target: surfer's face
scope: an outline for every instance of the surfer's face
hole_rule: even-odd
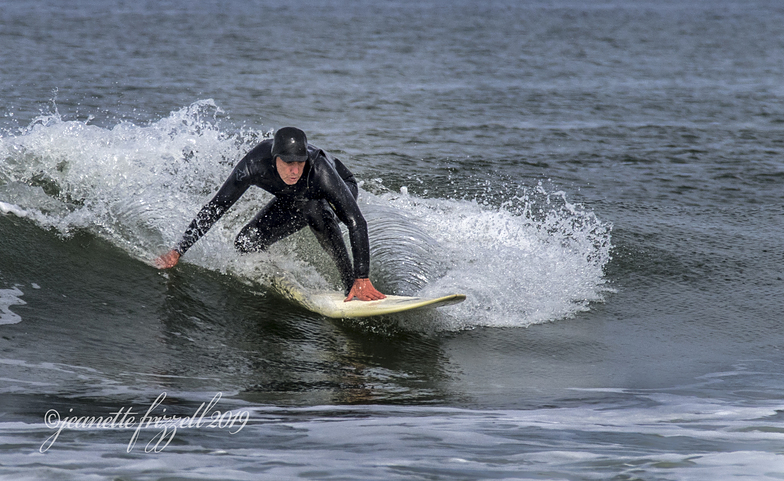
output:
[[[284,162],[280,157],[276,157],[276,168],[279,175],[286,185],[292,185],[296,184],[302,175],[306,162]]]

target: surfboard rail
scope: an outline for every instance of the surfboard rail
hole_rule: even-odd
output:
[[[345,297],[341,292],[329,291],[310,291],[292,279],[277,275],[273,280],[272,284],[274,289],[293,302],[313,312],[332,318],[354,318],[369,317],[402,312],[417,309],[442,307],[463,302],[466,298],[466,294],[453,294],[436,297],[416,297],[389,295],[383,300],[367,301],[353,300],[348,302],[344,301]]]

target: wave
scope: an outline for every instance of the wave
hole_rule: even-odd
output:
[[[583,206],[569,202],[564,192],[550,192],[540,183],[535,186],[505,186],[502,202],[495,202],[498,192],[486,186],[487,195],[470,199],[411,195],[405,186],[393,191],[379,180],[367,179],[362,184],[359,202],[369,222],[374,283],[391,293],[424,295],[465,292],[469,300],[442,312],[436,321],[441,329],[462,329],[480,326],[524,326],[569,317],[600,301],[609,289],[603,271],[611,256],[611,227]],[[175,244],[196,212],[213,194],[242,155],[272,132],[224,127],[219,119],[220,109],[213,100],[201,100],[146,126],[121,121],[109,129],[90,125],[89,121],[65,120],[56,111],[42,115],[17,133],[4,132],[0,138],[0,205],[3,213],[26,217],[67,237],[80,229],[106,239],[140,261],[148,262]],[[270,195],[254,188],[184,257],[183,261],[236,276],[242,282],[265,284],[271,269],[286,269],[308,287],[338,286],[338,275],[307,230],[279,243],[266,253],[242,257],[233,250],[233,237]]]

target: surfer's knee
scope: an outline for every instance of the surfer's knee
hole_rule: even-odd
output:
[[[322,226],[328,223],[337,221],[333,210],[328,202],[323,199],[309,201],[301,210],[308,224],[312,227],[315,225]]]
[[[268,245],[260,241],[258,233],[250,229],[247,230],[243,229],[237,236],[235,239],[234,244],[235,249],[244,254],[264,251],[267,249]]]

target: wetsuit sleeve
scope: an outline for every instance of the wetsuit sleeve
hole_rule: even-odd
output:
[[[351,192],[355,200],[358,196],[358,184],[352,172],[348,170],[342,162],[338,158],[333,158],[335,165],[336,171],[346,184]]]
[[[357,182],[344,181],[337,168],[338,160],[335,169],[327,168],[320,172],[320,183],[325,199],[332,204],[338,217],[348,228],[354,266],[354,278],[365,278],[369,277],[370,254],[367,224],[356,201]],[[342,170],[348,173],[352,181],[354,176],[341,164]]]
[[[239,198],[243,195],[250,185],[250,176],[247,158],[241,160],[213,198],[202,208],[187,228],[175,250],[182,255],[206,233]]]

